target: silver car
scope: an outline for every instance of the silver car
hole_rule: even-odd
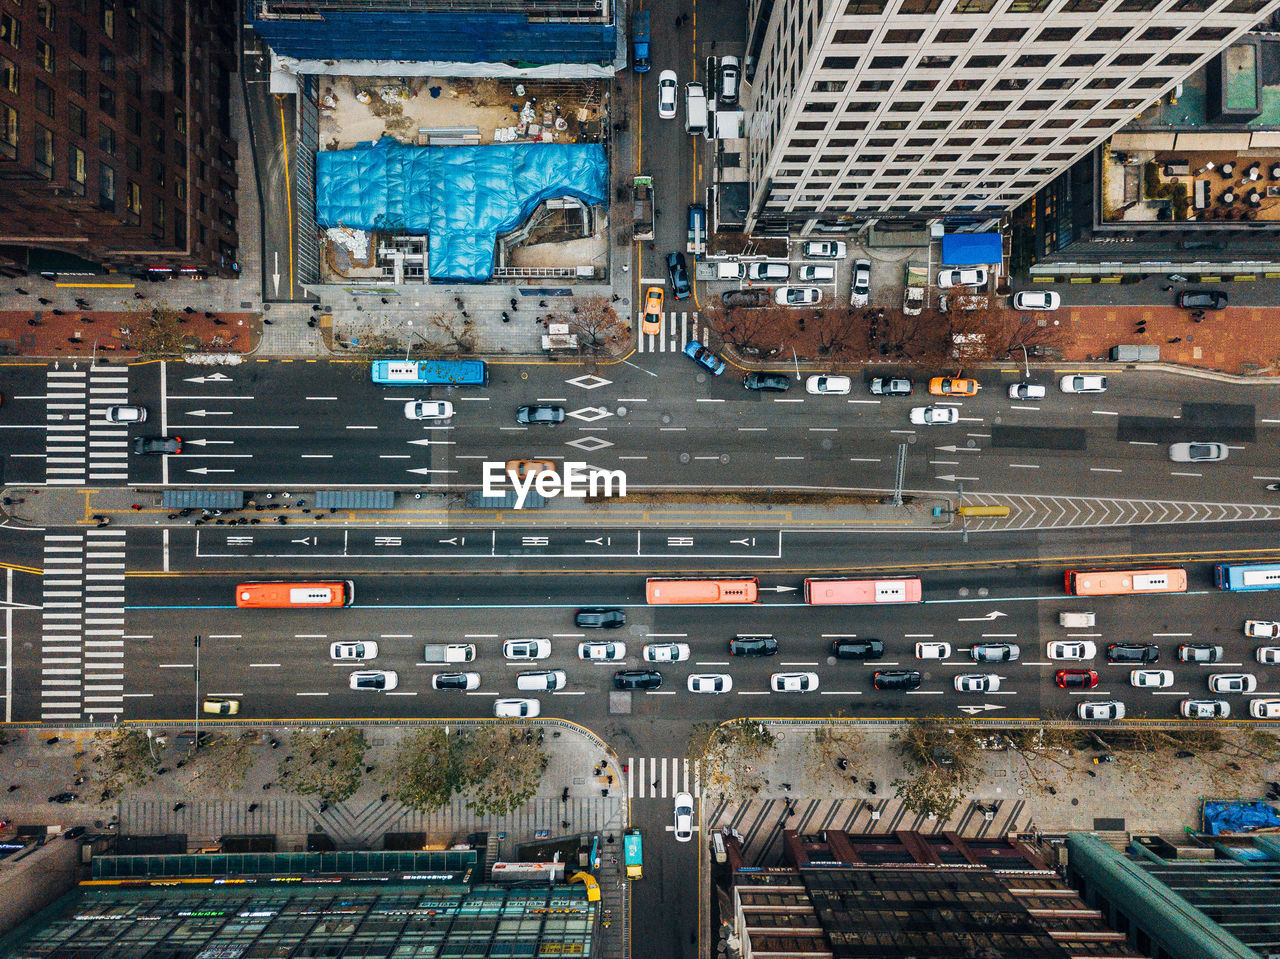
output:
[[[1223,674],[1211,674],[1208,678],[1208,687],[1211,692],[1222,694],[1237,693],[1252,693],[1256,690],[1257,684],[1256,677],[1252,674],[1238,673],[1240,674],[1227,673]]]
[[[538,660],[550,657],[551,653],[551,641],[546,638],[532,638],[528,639],[510,639],[505,641],[503,645],[503,654],[505,658],[512,660]]]
[[[1229,451],[1226,444],[1214,442],[1185,442],[1172,444],[1169,449],[1170,460],[1174,462],[1218,462],[1224,460],[1228,457]]]
[[[136,406],[122,405],[108,407],[105,413],[106,421],[114,423],[141,423],[147,420],[148,412],[145,406]]]
[[[860,259],[855,261],[852,277],[851,305],[855,307],[865,307],[869,301],[871,270],[870,260]]]
[[[973,692],[982,693],[999,691],[1001,679],[997,674],[961,674],[954,677],[954,688],[960,692]]]
[[[1085,721],[1092,721],[1117,720],[1124,719],[1126,712],[1124,703],[1117,701],[1087,701],[1078,704],[1077,713],[1079,719]]]

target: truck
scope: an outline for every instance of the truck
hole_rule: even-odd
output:
[[[699,257],[705,253],[707,235],[706,214],[706,207],[700,203],[689,204],[687,220],[688,224],[687,235],[686,252]]]
[[[424,649],[424,662],[428,664],[445,664],[468,663],[474,661],[476,654],[476,648],[474,644],[425,644]]]
[[[909,262],[906,267],[905,286],[903,306],[904,315],[919,315],[923,308],[925,290],[928,284],[928,272],[927,267],[917,263]]]
[[[648,72],[650,68],[650,14],[647,10],[632,14],[633,68],[636,73]]]
[[[652,177],[645,175],[636,175],[633,182],[633,240],[654,240],[653,191],[653,182]]]

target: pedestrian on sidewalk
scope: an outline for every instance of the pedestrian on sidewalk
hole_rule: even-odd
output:
[[[15,287],[15,293],[22,295],[29,295],[28,291],[24,289],[19,287]]]
[[[131,504],[131,508],[135,511],[140,511],[144,508],[142,504],[135,503]]]
[[[1168,343],[1174,344],[1178,343],[1182,341],[1182,337],[1174,337],[1167,340]]]
[[[42,297],[38,297],[37,301],[42,305],[49,305],[52,301],[46,298]]]

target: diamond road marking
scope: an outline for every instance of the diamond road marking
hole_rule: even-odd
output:
[[[586,436],[575,440],[569,441],[565,444],[584,451],[585,452],[595,452],[614,445],[613,443],[597,436]]]
[[[589,407],[571,412],[568,415],[573,418],[586,422],[594,422],[613,415],[610,411],[602,407]]]
[[[592,374],[589,374],[566,380],[566,382],[570,385],[589,390],[612,384],[612,381]]]

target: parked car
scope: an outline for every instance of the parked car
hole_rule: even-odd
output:
[[[345,661],[362,661],[375,659],[380,651],[377,643],[372,641],[339,641],[331,644],[330,652],[332,660]]]
[[[626,622],[626,616],[623,610],[615,608],[604,608],[592,607],[577,610],[574,617],[575,626],[582,628],[604,628],[609,629],[623,627]]]
[[[64,804],[76,801],[79,798],[77,793],[71,792],[62,792],[48,797],[48,802],[60,804]]]
[[[657,91],[658,97],[658,116],[662,119],[670,119],[675,118],[677,111],[678,83],[676,71],[670,70],[664,70],[659,75]]]
[[[872,677],[874,689],[881,691],[890,691],[913,690],[919,688],[922,682],[922,674],[919,670],[899,669],[883,670],[874,672]]]
[[[851,305],[855,307],[864,307],[868,305],[869,301],[871,270],[870,260],[860,259],[855,261],[852,275],[851,298]]]
[[[481,683],[480,674],[475,672],[456,672],[454,673],[439,673],[433,674],[431,682],[432,690],[457,690],[468,691],[478,689]]]
[[[148,437],[137,437],[134,441],[134,453],[142,455],[177,455],[181,453],[182,447],[182,438],[178,436],[167,437],[163,436],[152,436]]]
[[[822,289],[815,287],[793,286],[780,286],[774,292],[775,304],[787,306],[802,306],[818,304],[822,299]]]
[[[822,240],[818,241],[806,241],[802,247],[803,257],[817,259],[844,259],[848,252],[844,241]]]
[[[790,378],[784,374],[775,373],[751,372],[744,376],[743,381],[744,388],[751,391],[786,392],[790,389]]]
[[[1107,390],[1107,377],[1103,375],[1087,374],[1069,374],[1062,377],[1059,384],[1060,391],[1064,393],[1101,393]]]
[[[745,308],[756,308],[768,306],[773,302],[768,290],[761,289],[744,289],[727,291],[721,294],[721,300],[725,307],[730,308],[740,307]]]
[[[1179,293],[1177,299],[1177,306],[1186,309],[1205,309],[1220,310],[1225,309],[1229,298],[1225,292],[1216,290],[1184,290]]]
[[[1164,669],[1137,669],[1130,672],[1130,682],[1133,687],[1159,689],[1171,687],[1174,681],[1174,675],[1172,670]]]
[[[1001,679],[997,674],[959,674],[954,679],[954,687],[957,692],[975,692],[982,693],[999,691]]]
[[[691,286],[687,270],[686,261],[683,253],[677,251],[669,254],[666,261],[669,275],[673,290],[673,294],[676,300],[687,298],[691,295]]]
[[[1095,688],[1098,684],[1099,679],[1097,671],[1078,669],[1064,669],[1056,671],[1055,682],[1060,688],[1067,689],[1079,688],[1090,689]]]
[[[1249,706],[1250,715],[1257,719],[1280,719],[1280,700],[1274,699],[1255,699],[1250,701]]]
[[[822,375],[813,375],[806,378],[806,393],[818,395],[828,394],[835,395],[847,395],[851,390],[852,382],[850,377],[844,376]]]
[[[1107,647],[1108,660],[1113,663],[1136,663],[1145,664],[1157,662],[1159,658],[1159,648],[1154,644],[1112,644]]]
[[[918,642],[915,647],[915,657],[922,660],[943,660],[949,658],[952,652],[951,645],[946,642]]]
[[[874,639],[846,638],[837,638],[832,641],[831,648],[832,655],[839,659],[859,659],[864,660],[882,658],[884,651],[884,645],[882,641]]]
[[[760,261],[749,264],[747,270],[747,278],[752,281],[781,282],[788,280],[791,274],[790,264],[783,262]]]
[[[494,715],[498,718],[534,718],[540,715],[540,703],[537,699],[509,698],[494,700]]]
[[[736,636],[729,641],[729,654],[735,656],[772,656],[777,653],[778,645],[776,638],[772,636],[759,635],[761,636]]]
[[[819,679],[817,674],[813,672],[778,672],[771,675],[771,689],[775,692],[804,692],[816,690],[819,684]]]
[[[975,396],[981,387],[976,380],[969,378],[934,377],[929,381],[928,391],[931,395],[946,396]]]
[[[632,669],[630,670],[620,670],[614,673],[613,682],[615,689],[627,691],[636,690],[649,690],[661,688],[662,678],[660,671],[648,669]]]
[[[454,414],[453,404],[448,401],[426,401],[419,400],[406,402],[404,409],[404,416],[410,420],[443,420],[450,419]]]
[[[1172,444],[1169,449],[1170,460],[1174,462],[1216,462],[1224,460],[1228,457],[1229,451],[1226,444],[1214,442],[1185,442]]]
[[[349,688],[353,690],[368,689],[366,690],[387,691],[394,690],[398,685],[398,675],[395,671],[385,670],[357,670],[349,674]]]
[[[533,425],[555,425],[564,422],[566,415],[564,407],[552,405],[528,405],[518,408],[516,419],[518,424]]]
[[[679,792],[674,798],[674,831],[676,840],[680,842],[687,842],[692,838],[693,828],[692,822],[693,816],[693,800],[690,794],[686,792]]]
[[[1025,382],[1021,382],[1012,384],[1008,387],[1008,397],[1012,399],[1017,399],[1021,400],[1030,399],[1043,399],[1046,395],[1046,388],[1042,385]]]
[[[957,423],[959,419],[959,410],[953,407],[926,406],[911,408],[909,415],[909,421],[916,425],[948,425]]]
[[[1091,641],[1059,640],[1048,642],[1047,647],[1047,655],[1050,660],[1089,660],[1095,658],[1097,654],[1096,644]]]
[[[1254,692],[1257,687],[1257,680],[1255,675],[1246,673],[1221,673],[1208,676],[1207,684],[1210,692],[1221,694],[1239,693],[1246,694]]]
[[[642,649],[642,658],[647,662],[655,662],[668,663],[688,660],[690,656],[690,646],[685,643],[655,643],[644,645]]]
[[[804,283],[823,282],[835,282],[835,267],[828,265],[820,265],[806,264],[799,266],[797,273],[797,279]]]
[[[203,714],[220,715],[237,715],[240,710],[240,700],[217,697],[208,697],[203,700],[202,709]]]
[[[740,77],[740,63],[737,56],[725,56],[720,58],[719,65],[719,92],[718,97],[721,102],[728,105],[736,105],[739,97]]]
[[[1244,635],[1250,638],[1273,639],[1280,638],[1280,622],[1257,620],[1247,620],[1244,625]]]
[[[937,285],[941,288],[949,288],[962,286],[977,287],[985,286],[989,280],[986,268],[973,268],[971,269],[945,269],[939,272],[937,279]]]
[[[1280,646],[1263,646],[1256,649],[1256,658],[1259,663],[1271,665],[1280,665]]]
[[[605,641],[588,641],[579,643],[578,650],[579,660],[595,662],[612,662],[624,660],[626,656],[626,648],[625,643]]]
[[[732,690],[733,684],[731,676],[725,673],[706,673],[702,674],[691,674],[687,679],[687,690],[692,693],[727,693]]]
[[[551,654],[551,640],[546,638],[531,638],[527,639],[509,639],[503,642],[503,656],[510,660],[537,660],[549,658]]]
[[[1180,644],[1177,653],[1178,659],[1183,662],[1202,663],[1212,664],[1222,660],[1224,652],[1223,646],[1202,644]]]
[[[1184,718],[1197,719],[1228,718],[1230,714],[1230,707],[1226,701],[1214,700],[1187,699],[1180,702],[1179,712]]]
[[[717,376],[722,374],[726,365],[724,361],[696,340],[691,340],[684,346],[684,353],[697,364],[712,375]]]
[[[1044,311],[1050,311],[1057,310],[1060,305],[1060,294],[1050,291],[1031,290],[1016,292],[1012,298],[1013,309]]]
[[[869,392],[874,395],[891,396],[904,396],[911,395],[913,388],[913,380],[902,377],[893,378],[877,377],[870,382]]]
[[[1120,720],[1124,718],[1126,712],[1124,703],[1117,701],[1088,701],[1079,703],[1077,707],[1077,714],[1079,719],[1085,721],[1101,721]]]
[[[108,422],[121,424],[146,422],[148,415],[147,407],[141,406],[120,405],[108,407],[105,412],[105,417]]]
[[[1015,644],[999,642],[1000,643],[982,643],[976,644],[970,648],[970,654],[973,661],[985,663],[1017,661],[1020,657],[1020,647]]]
[[[661,327],[663,316],[665,291],[660,287],[653,286],[646,289],[645,304],[641,322],[643,335],[658,335],[661,331]]]

